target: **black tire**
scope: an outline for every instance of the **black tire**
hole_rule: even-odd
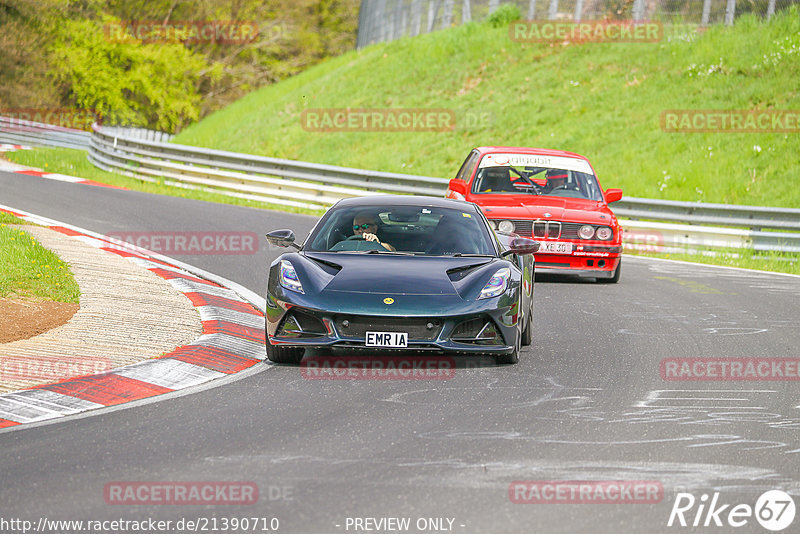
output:
[[[621,267],[622,263],[620,258],[620,260],[612,278],[597,279],[597,282],[602,283],[610,284],[619,282],[621,273]]]
[[[519,357],[521,348],[522,334],[518,326],[517,330],[515,342],[514,346],[514,350],[509,354],[496,355],[495,360],[497,364],[515,364],[519,362]]]
[[[533,340],[532,333],[533,306],[532,301],[527,315],[526,327],[522,333],[522,338],[521,342],[523,346],[530,346]]]
[[[266,354],[269,361],[276,363],[299,364],[304,356],[305,349],[301,347],[282,347],[271,344],[267,334],[265,343],[266,349]]]

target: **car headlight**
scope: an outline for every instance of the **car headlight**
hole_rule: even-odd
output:
[[[501,232],[508,233],[510,233],[514,231],[514,225],[512,221],[506,220],[504,220],[499,223],[498,228]]]
[[[489,219],[488,220],[490,226],[493,230],[497,230],[498,228],[498,226],[497,221]]]
[[[501,294],[506,290],[511,273],[510,268],[506,267],[497,270],[484,287],[479,295],[479,299],[495,297]]]
[[[595,230],[593,226],[589,225],[584,225],[580,227],[578,234],[580,238],[585,239],[590,239],[594,236]]]
[[[281,260],[279,278],[280,285],[287,289],[301,293],[305,293],[297,275],[295,270],[290,262],[286,260]]]
[[[601,240],[610,240],[612,237],[613,233],[611,229],[612,228],[606,227],[602,227],[598,228],[597,233],[597,238]]]

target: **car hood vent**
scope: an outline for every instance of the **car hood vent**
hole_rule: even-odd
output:
[[[451,282],[457,282],[468,276],[472,272],[479,267],[483,266],[487,263],[485,260],[484,262],[468,265],[461,266],[447,270],[446,272]]]
[[[307,255],[308,258],[313,261],[324,270],[327,274],[334,276],[342,269],[342,266],[336,263],[317,257],[311,255]]]

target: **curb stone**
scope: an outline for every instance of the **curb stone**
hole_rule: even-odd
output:
[[[192,342],[162,356],[99,374],[82,376],[0,395],[0,429],[72,415],[86,411],[116,405],[191,387],[252,367],[265,360],[264,316],[254,303],[246,301],[236,292],[240,286],[216,276],[214,281],[205,278],[202,271],[189,272],[186,266],[140,248],[108,240],[84,230],[30,214],[0,206],[0,210],[28,221],[43,225],[72,238],[78,239],[107,252],[117,254],[158,275],[187,297],[200,314],[203,334]]]

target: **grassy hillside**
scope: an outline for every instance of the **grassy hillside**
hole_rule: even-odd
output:
[[[510,41],[507,28],[474,23],[414,38],[374,45],[327,61],[299,75],[257,91],[185,130],[174,142],[273,156],[393,172],[452,177],[471,146],[498,144],[567,149],[590,157],[605,188],[622,187],[628,196],[760,205],[800,206],[799,169],[800,133],[664,133],[660,126],[661,111],[673,109],[765,109],[800,110],[800,10],[793,8],[767,23],[751,17],[739,18],[734,27],[715,26],[702,33],[686,27],[668,27],[665,40],[657,43],[592,43],[524,44]],[[308,132],[301,126],[301,111],[310,108],[446,108],[454,110],[458,124],[452,132],[395,132]],[[486,111],[486,116],[467,115]]]

